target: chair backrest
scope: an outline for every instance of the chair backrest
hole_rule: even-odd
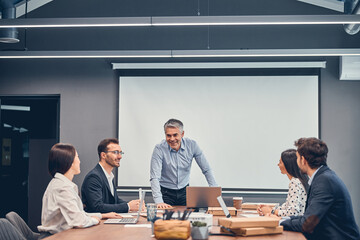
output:
[[[0,240],[26,240],[18,230],[6,219],[5,218],[1,218],[0,221]]]
[[[7,220],[23,235],[25,239],[30,240],[35,240],[39,239],[40,234],[32,231],[21,217],[15,212],[9,212],[6,216]]]

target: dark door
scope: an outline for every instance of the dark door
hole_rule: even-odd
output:
[[[0,191],[2,196],[0,199],[0,217],[4,217],[5,214],[10,211],[15,211],[26,221],[33,230],[36,230],[36,226],[40,224],[41,204],[42,195],[45,190],[47,185],[50,180],[50,176],[47,172],[47,158],[50,147],[59,140],[59,108],[60,96],[0,96],[0,154],[1,158],[0,171]]]

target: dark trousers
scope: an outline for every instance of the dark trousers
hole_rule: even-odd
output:
[[[186,206],[186,188],[188,185],[187,186],[183,188],[178,190],[170,189],[166,188],[161,186],[161,191],[163,198],[164,203],[176,206]]]

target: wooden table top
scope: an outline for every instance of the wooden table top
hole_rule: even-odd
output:
[[[58,233],[45,239],[50,240],[66,239],[69,240],[99,240],[103,239],[112,240],[132,240],[136,239],[149,240],[155,240],[155,238],[152,234],[151,228],[145,227],[128,227],[123,224],[104,224],[104,220],[101,220],[101,223],[98,225],[83,229],[71,229]],[[254,240],[261,239],[284,240],[306,240],[302,233],[295,232],[285,231],[281,234],[267,235],[255,236],[243,237],[239,236],[235,237],[227,236],[209,236],[209,239],[213,240],[226,239],[249,239]],[[146,217],[140,217],[139,221],[136,225],[143,224],[148,224]],[[220,233],[220,228],[215,226],[211,228],[211,233]],[[218,217],[214,216],[214,225],[216,225]],[[190,236],[189,240],[192,238]]]

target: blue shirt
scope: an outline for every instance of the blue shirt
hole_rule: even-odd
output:
[[[314,177],[321,167],[323,167],[323,165],[321,165],[313,174],[309,179],[308,181],[308,185],[310,186],[314,178]]]
[[[155,203],[163,203],[160,185],[166,188],[178,190],[185,187],[189,182],[191,166],[193,158],[194,158],[205,176],[209,186],[217,186],[217,184],[212,173],[210,166],[205,156],[195,141],[187,138],[182,138],[180,149],[177,151],[171,148],[165,140],[155,146],[151,159],[150,174],[150,180],[153,196]]]

